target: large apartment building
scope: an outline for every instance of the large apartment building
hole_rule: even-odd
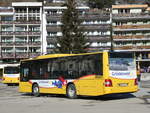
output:
[[[116,51],[131,51],[135,53],[137,59],[142,65],[149,66],[149,62],[148,64],[147,61],[150,61],[150,15],[148,5],[135,5],[131,4],[133,5],[113,5],[112,8],[112,17],[113,35],[113,49]]]
[[[110,31],[111,20],[110,19],[110,12],[108,11],[101,10],[95,9],[91,9],[88,7],[84,6],[80,6],[76,8],[79,10],[79,17],[82,21],[82,22],[81,26],[84,28],[84,32],[87,38],[91,44],[89,50],[90,52],[93,51],[110,50],[111,46]],[[43,19],[43,20],[46,25],[46,27],[44,31],[47,31],[43,34],[48,34],[46,35],[47,45],[47,52],[52,54],[55,47],[54,45],[57,43],[57,38],[61,36],[62,36],[61,29],[62,22],[61,21],[62,13],[66,8],[67,7],[57,6],[46,6],[45,5],[44,10],[45,16],[44,14],[45,19]]]
[[[12,7],[1,7],[0,10],[0,62],[16,62],[21,60],[19,59],[22,59],[34,57],[39,55],[43,52],[43,48],[42,26],[42,3],[38,2],[30,3],[32,2],[14,2],[13,4],[12,2]]]

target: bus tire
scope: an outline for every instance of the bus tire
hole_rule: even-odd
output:
[[[32,94],[37,97],[41,96],[40,95],[39,87],[38,84],[33,84],[32,89]]]
[[[67,87],[66,92],[66,96],[71,99],[73,99],[77,98],[76,89],[75,85],[73,84],[69,84]]]

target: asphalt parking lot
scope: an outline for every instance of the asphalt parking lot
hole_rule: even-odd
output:
[[[113,95],[98,97],[79,97],[79,99],[69,99],[62,95],[43,95],[40,97],[33,97],[32,95],[18,92],[18,86],[8,86],[4,84],[0,83],[0,113],[111,113],[142,113],[149,113],[150,111],[150,98],[146,100],[148,101],[147,102],[142,98],[141,97],[150,95],[150,88],[140,88],[140,91],[136,93],[130,94],[125,94]]]

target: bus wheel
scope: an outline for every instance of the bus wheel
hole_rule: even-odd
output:
[[[32,88],[32,94],[37,97],[41,96],[40,95],[39,88],[38,84],[34,84]]]
[[[76,89],[74,84],[69,84],[67,87],[66,94],[68,98],[73,99],[77,98]]]

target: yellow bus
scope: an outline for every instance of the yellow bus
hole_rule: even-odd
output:
[[[125,93],[134,92],[138,91],[137,80],[136,69],[136,65],[134,57],[135,56],[131,53],[111,52],[98,52],[94,53],[72,54],[52,54],[40,56],[32,59],[29,59],[21,61],[20,69],[20,77],[21,75],[19,86],[19,92],[31,93],[35,96],[39,96],[41,93],[60,94],[64,94],[69,98],[77,98],[78,95],[95,96],[96,96],[115,93]]]
[[[19,64],[7,64],[3,65],[3,68],[1,68],[2,74],[2,83],[9,85],[8,86],[12,85],[19,84],[20,78]]]
[[[4,65],[2,64],[0,64],[0,81],[2,81],[3,71],[3,69]]]

